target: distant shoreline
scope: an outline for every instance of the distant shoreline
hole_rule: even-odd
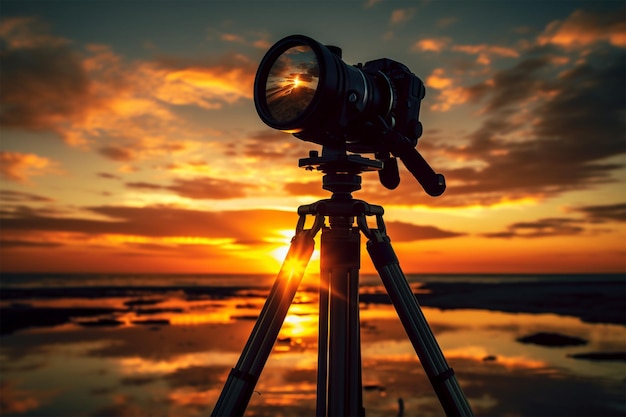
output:
[[[568,282],[543,280],[496,282],[438,282],[412,283],[419,305],[445,310],[466,309],[499,311],[511,313],[552,314],[575,317],[585,322],[626,325],[626,281],[614,279],[599,279],[600,275],[595,275],[596,279]],[[7,334],[24,328],[63,324],[71,317],[87,317],[116,311],[78,308],[70,306],[61,308],[37,307],[37,300],[62,299],[101,299],[109,297],[124,297],[132,301],[152,297],[164,297],[173,292],[188,300],[207,299],[219,300],[250,295],[265,297],[272,282],[268,281],[261,285],[246,285],[246,280],[231,283],[223,277],[216,285],[205,285],[211,283],[177,283],[154,285],[136,282],[132,285],[82,285],[70,279],[62,280],[64,285],[54,286],[0,286],[2,333]],[[382,284],[369,284],[362,287],[360,302],[364,304],[392,304]],[[316,293],[316,288],[302,285],[301,290]]]

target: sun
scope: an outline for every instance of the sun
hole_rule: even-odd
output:
[[[272,259],[277,263],[276,268],[283,264],[291,245],[291,241],[295,233],[294,229],[286,229],[282,230],[277,230],[275,234],[279,235],[271,241],[280,245],[269,252],[270,258]],[[307,270],[316,270],[316,262],[318,262],[320,257],[319,246],[319,241],[316,242],[315,248],[308,262]]]
[[[299,78],[299,76],[296,76],[294,80],[294,88],[295,88],[299,87],[302,83],[302,82]]]
[[[288,252],[291,242],[291,240],[295,233],[294,230],[279,230],[278,232],[279,238],[275,241],[283,244],[270,252],[270,256],[276,260],[279,265],[282,264]]]

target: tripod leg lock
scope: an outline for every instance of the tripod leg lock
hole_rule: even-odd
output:
[[[231,377],[242,381],[247,383],[251,383],[255,386],[258,380],[258,376],[256,376],[250,373],[244,372],[238,369],[234,368],[232,368],[230,374]]]
[[[393,264],[399,264],[399,261],[391,245],[389,237],[381,234],[378,230],[372,230],[372,236],[368,241],[366,246],[373,263],[377,270],[379,270],[383,267]]]
[[[446,369],[446,370],[439,374],[429,378],[431,383],[437,392],[439,392],[438,387],[444,388],[445,382],[449,379],[455,376],[455,371],[451,368]]]

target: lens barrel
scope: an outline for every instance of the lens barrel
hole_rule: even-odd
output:
[[[386,117],[392,107],[393,99],[392,88],[384,74],[368,74],[360,68],[346,64],[341,60],[339,48],[325,46],[310,38],[302,35],[292,35],[281,40],[271,47],[262,60],[255,78],[254,99],[257,112],[264,123],[273,128],[295,134],[298,138],[320,144],[338,147],[353,140],[349,127],[358,125],[374,115]],[[374,152],[374,148],[365,151]]]

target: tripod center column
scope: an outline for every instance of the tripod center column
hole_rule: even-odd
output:
[[[321,308],[327,308],[326,314],[320,314],[320,365],[326,365],[326,375],[318,374],[318,377],[324,377],[326,386],[322,390],[325,400],[325,412],[318,411],[318,415],[335,416],[355,416],[362,415],[362,381],[361,374],[359,301],[360,235],[359,228],[353,227],[354,216],[342,214],[335,215],[329,210],[329,226],[322,230],[321,249],[321,285],[327,288],[320,291],[320,298],[327,297],[327,303],[320,303]],[[323,316],[328,320],[325,325],[321,322]],[[321,334],[325,331],[326,335]]]

